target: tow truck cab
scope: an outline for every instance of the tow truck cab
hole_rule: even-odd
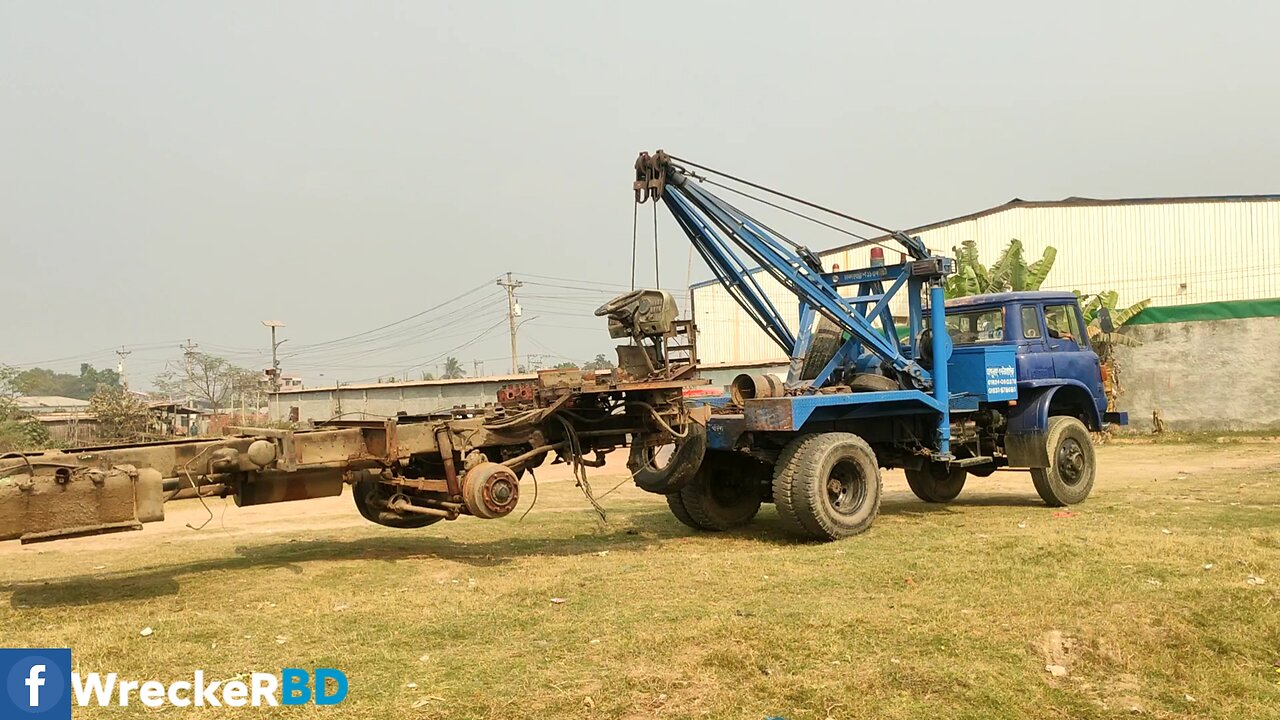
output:
[[[1127,413],[1108,413],[1100,361],[1089,340],[1087,327],[1074,293],[1058,291],[1022,291],[964,297],[946,302],[946,324],[954,346],[958,349],[988,345],[1013,345],[1014,349],[1018,397],[1010,412],[1006,446],[1011,466],[1043,467],[1046,462],[1043,439],[1051,416],[1077,417],[1090,431],[1100,431],[1105,423],[1127,424]]]

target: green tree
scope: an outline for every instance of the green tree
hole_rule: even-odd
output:
[[[79,374],[60,373],[44,368],[31,368],[16,374],[13,380],[13,385],[20,394],[31,396],[47,395],[69,397],[86,400],[90,398],[99,387],[121,388],[120,375],[113,369],[96,370],[92,364],[82,363]]]
[[[172,365],[154,379],[154,384],[158,391],[174,399],[189,398],[196,404],[211,408],[223,408],[229,406],[237,393],[258,391],[262,384],[262,376],[258,373],[232,364],[223,358],[200,352],[192,352],[184,355],[183,359]]]
[[[140,439],[144,436],[150,423],[151,417],[147,404],[140,398],[120,388],[102,386],[89,398],[89,411],[97,417],[100,439],[115,441],[132,441]]]
[[[442,376],[443,379],[458,379],[463,378],[466,374],[459,361],[456,357],[450,356],[445,360]]]
[[[1053,246],[1046,247],[1040,259],[1032,263],[1027,262],[1023,245],[1019,239],[1013,239],[989,269],[980,260],[975,240],[965,240],[961,248],[952,248],[956,255],[956,273],[946,280],[945,290],[947,298],[1011,291],[1039,290],[1056,260],[1057,251]]]
[[[615,363],[604,354],[597,354],[594,359],[585,363],[581,366],[583,371],[593,371],[598,370],[611,369],[615,367]]]
[[[0,452],[8,452],[39,449],[50,446],[50,438],[47,428],[23,411],[16,402],[16,398],[22,394],[15,385],[15,380],[19,373],[15,369],[0,365]]]
[[[560,370],[568,370],[579,369],[579,367],[576,363],[570,362],[562,362],[555,365],[553,369]]]

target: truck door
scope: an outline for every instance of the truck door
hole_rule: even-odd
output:
[[[1040,307],[1036,305],[1022,305],[1019,309],[1018,337],[1010,337],[1018,346],[1017,357],[1019,380],[1051,379],[1055,373],[1052,358],[1044,339],[1045,335],[1042,325]]]
[[[1063,379],[1074,379],[1083,383],[1097,399],[1103,394],[1099,359],[1089,345],[1078,307],[1075,303],[1045,305],[1044,316],[1047,333],[1046,342],[1053,357],[1053,366],[1057,377]]]

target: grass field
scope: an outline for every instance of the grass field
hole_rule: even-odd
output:
[[[171,682],[202,668],[215,679],[288,667],[334,666],[348,674],[351,695],[338,707],[286,710],[76,710],[77,717],[137,716],[391,718],[971,718],[1182,717],[1261,718],[1280,715],[1280,443],[1109,444],[1098,450],[1102,471],[1092,498],[1066,515],[1041,506],[1024,473],[975,480],[952,506],[926,506],[909,495],[899,473],[887,473],[883,513],[869,534],[833,544],[798,543],[781,532],[771,506],[746,530],[724,535],[695,534],[671,518],[661,500],[625,487],[608,497],[609,523],[601,526],[564,475],[544,474],[537,506],[525,520],[463,521],[400,532],[362,523],[346,498],[240,510],[212,501],[213,522],[197,533],[183,526],[208,517],[196,500],[171,508],[170,520],[139,533],[0,550],[0,630],[5,646],[72,646],[77,668]],[[617,483],[598,471],[597,493]]]

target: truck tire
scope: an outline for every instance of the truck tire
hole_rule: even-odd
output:
[[[907,483],[914,494],[921,500],[931,503],[946,503],[955,499],[963,489],[968,474],[964,467],[950,467],[944,463],[931,462],[921,469],[905,469]]]
[[[696,474],[679,493],[685,510],[700,529],[711,531],[723,531],[749,523],[758,513],[761,503],[761,489],[769,468],[762,463],[739,453],[709,450]]]
[[[897,381],[879,374],[869,373],[857,373],[849,383],[850,390],[854,392],[873,392],[894,391],[902,389]]]
[[[389,495],[379,482],[372,480],[359,480],[352,485],[352,496],[359,513],[368,521],[384,526],[401,529],[415,529],[425,527],[440,521],[441,517],[422,515],[401,515],[374,507],[372,501],[380,494],[385,500]]]
[[[701,531],[706,529],[697,523],[686,508],[680,492],[674,492],[666,495],[667,504],[674,517],[680,522],[690,528]]]
[[[705,426],[691,421],[685,425],[687,436],[676,440],[675,452],[660,467],[655,464],[655,455],[652,448],[637,442],[632,443],[627,465],[637,486],[648,492],[665,495],[677,492],[691,479],[701,464],[707,448],[707,435]]]
[[[1094,484],[1096,472],[1096,458],[1089,431],[1078,418],[1067,416],[1054,416],[1049,418],[1046,446],[1051,466],[1045,468],[1032,468],[1030,472],[1037,492],[1046,504],[1053,508],[1082,502],[1087,498]]]
[[[799,437],[783,450],[773,476],[773,498],[785,525],[805,536],[822,540],[835,540],[866,532],[879,512],[881,494],[881,480],[877,459],[872,449],[861,437],[848,433],[822,433]]]
[[[800,380],[813,380],[836,353],[843,343],[842,331],[836,324],[820,315],[812,336],[810,346],[801,368]]]

